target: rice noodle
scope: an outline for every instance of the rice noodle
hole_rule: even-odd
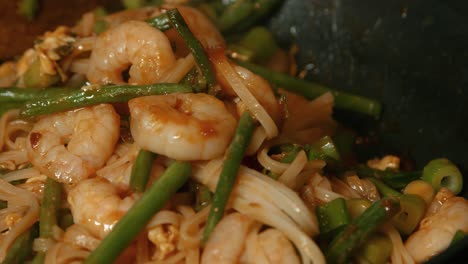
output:
[[[195,65],[195,60],[192,54],[188,54],[185,58],[181,58],[177,60],[175,64],[169,71],[162,75],[161,79],[157,81],[161,82],[172,83],[177,83],[181,80],[192,70]]]
[[[391,263],[394,264],[413,264],[415,263],[413,259],[407,250],[403,243],[400,235],[398,231],[390,224],[386,224],[380,229],[386,234],[387,234],[391,241],[393,246],[391,256]]]
[[[241,166],[238,175],[238,181],[232,193],[230,203],[233,208],[240,212],[249,216],[258,221],[276,228],[284,233],[296,246],[301,253],[304,263],[310,263],[311,260],[315,263],[324,263],[324,258],[320,250],[315,243],[310,237],[318,233],[317,219],[309,210],[295,192],[278,182],[254,170]],[[195,179],[208,187],[213,191],[216,186],[222,164],[222,160],[214,160],[209,162],[200,168],[196,169],[194,175]]]
[[[72,63],[69,70],[74,73],[76,73],[86,75],[88,71],[89,63],[90,62],[89,59],[75,59]]]
[[[269,149],[270,148],[266,146],[259,151],[257,155],[257,159],[260,164],[266,169],[274,173],[279,174],[283,173],[289,166],[289,164],[285,163],[283,163],[272,158],[268,155]]]
[[[289,165],[287,169],[283,172],[278,179],[278,181],[284,184],[290,188],[292,189],[296,189],[299,181],[297,179],[301,171],[305,166],[307,162],[307,158],[306,154],[304,150],[301,150],[297,155],[295,159]]]
[[[212,59],[216,70],[220,72],[225,78],[227,82],[235,92],[238,96],[247,106],[250,111],[256,118],[264,128],[268,138],[274,138],[278,133],[278,129],[275,123],[271,117],[264,108],[253,95],[248,89],[236,72],[230,64],[225,56],[214,56]]]
[[[8,249],[14,241],[20,234],[24,232],[29,228],[37,221],[39,214],[39,204],[35,196],[30,192],[14,186],[2,179],[0,179],[0,200],[8,201],[8,208],[12,208],[20,206],[25,206],[28,208],[26,214],[10,229],[8,233],[2,234],[3,238],[2,242],[0,246],[0,262],[4,260]]]
[[[254,155],[260,148],[266,139],[266,134],[265,129],[261,126],[260,126],[256,128],[253,133],[249,144],[246,150],[246,155]]]

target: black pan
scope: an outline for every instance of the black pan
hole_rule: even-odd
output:
[[[300,67],[307,70],[306,78],[337,89],[367,96],[380,100],[385,106],[381,119],[377,121],[354,114],[335,112],[336,117],[340,122],[357,130],[363,135],[368,136],[379,143],[365,149],[362,159],[389,153],[397,154],[413,161],[415,167],[420,168],[432,158],[447,157],[459,166],[465,177],[464,198],[468,196],[468,103],[468,2],[461,0],[442,1],[430,0],[398,0],[386,1],[364,0],[357,1],[345,0],[286,0],[268,24],[279,40],[286,45],[296,41],[299,49],[297,60]],[[455,259],[468,248],[468,237],[433,259],[430,263],[461,263]]]

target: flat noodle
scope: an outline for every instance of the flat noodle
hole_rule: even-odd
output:
[[[38,220],[39,212],[39,204],[35,196],[30,192],[14,186],[2,179],[0,179],[0,200],[8,201],[8,207],[23,206],[28,207],[27,213],[10,229],[8,233],[2,234],[3,238],[2,242],[0,246],[0,262],[4,260],[8,249],[17,237],[22,233],[28,229]]]
[[[195,60],[192,54],[188,54],[185,58],[181,58],[176,61],[174,66],[167,72],[163,74],[159,82],[172,83],[177,83],[181,81],[193,68],[195,65]]]
[[[290,163],[288,167],[278,179],[278,181],[284,184],[290,188],[292,189],[296,189],[301,186],[297,186],[298,179],[297,179],[300,173],[303,169],[307,163],[307,158],[306,154],[304,150],[301,150],[293,161],[293,162]]]
[[[230,64],[225,56],[216,56],[213,60],[215,68],[224,75],[225,79],[238,96],[247,106],[249,110],[256,118],[264,128],[266,132],[268,138],[274,138],[278,133],[278,129],[275,123],[271,117],[258,101],[243,83],[241,78],[237,74]]]
[[[390,224],[385,224],[381,229],[391,239],[393,247],[392,249],[391,258],[391,263],[394,264],[413,264],[415,263],[413,259],[407,250],[403,243],[400,235],[398,231]]]
[[[258,162],[266,169],[274,173],[279,174],[283,173],[289,166],[289,164],[280,162],[272,158],[268,155],[269,147],[264,147],[258,152],[257,157]]]
[[[236,210],[260,222],[276,228],[284,233],[296,246],[301,253],[304,263],[310,263],[311,260],[315,263],[325,263],[323,255],[315,243],[310,237],[318,233],[317,221],[315,217],[300,199],[297,194],[282,184],[275,181],[267,176],[243,166],[240,167],[237,184],[232,193],[230,204]],[[194,176],[197,180],[210,188],[210,190],[214,190],[218,178],[213,175],[218,175],[222,164],[222,160],[215,160],[209,162],[202,168],[195,171]]]
[[[246,150],[246,155],[251,156],[249,155],[254,155],[260,148],[265,141],[266,139],[266,134],[265,130],[262,126],[258,126],[254,131],[252,135],[251,140]]]
[[[0,178],[4,180],[5,181],[10,182],[20,180],[30,179],[35,177],[39,177],[41,174],[37,169],[33,168],[26,168],[28,169],[17,170],[10,172],[1,176]]]
[[[6,139],[7,141],[8,135],[10,133],[7,132],[8,126],[10,121],[17,118],[19,115],[19,110],[15,109],[8,111],[3,114],[0,119],[0,150],[3,150]]]

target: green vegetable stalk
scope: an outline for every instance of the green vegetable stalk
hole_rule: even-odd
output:
[[[103,103],[109,103],[126,102],[132,98],[150,95],[158,95],[176,93],[192,92],[192,89],[186,85],[162,83],[157,84],[143,85],[110,85],[95,89],[88,90],[76,89],[55,89],[51,88],[44,90],[44,94],[27,101],[21,111],[22,116],[28,117],[65,111],[73,109]]]
[[[329,246],[325,251],[325,255],[328,263],[332,264],[337,263],[346,263],[355,250],[362,246],[367,239],[379,226],[387,221],[397,213],[400,208],[398,200],[391,198],[384,198],[374,203],[365,211],[342,231],[332,240]]]
[[[144,192],[150,175],[154,160],[157,158],[157,154],[151,152],[146,150],[141,149],[138,154],[132,169],[130,180],[130,187],[135,190],[139,192]]]
[[[449,189],[456,195],[461,192],[463,185],[463,177],[459,169],[451,162],[448,159],[442,158],[431,160],[424,168],[423,171],[422,179],[430,183],[434,188],[437,192],[441,187],[445,187]]]
[[[253,132],[255,124],[254,120],[249,112],[245,111],[241,117],[237,126],[234,137],[227,151],[224,163],[214,194],[209,214],[202,238],[202,244],[206,243],[211,233],[224,214],[224,210],[234,185],[241,162]]]
[[[142,196],[117,223],[96,249],[91,253],[84,263],[112,263],[140,232],[155,213],[159,211],[169,199],[178,189],[184,185],[191,175],[191,164],[183,162],[173,162],[166,170],[148,189]]]
[[[360,96],[347,93],[335,90],[316,83],[310,82],[280,73],[271,71],[263,67],[246,62],[237,61],[238,64],[261,76],[276,85],[290,91],[304,96],[309,99],[313,99],[327,92],[331,92],[333,94],[334,98],[335,107],[364,114],[378,119],[380,116],[382,106],[378,101]]]

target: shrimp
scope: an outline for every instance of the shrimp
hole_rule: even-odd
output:
[[[156,83],[165,71],[171,68],[174,64],[176,60],[169,41],[165,35],[160,31],[141,21],[128,21],[106,31],[99,36],[95,43],[91,53],[88,72],[86,76],[91,83],[107,84],[108,83],[120,84],[125,82],[122,77],[122,72],[129,67],[129,78],[128,83],[135,84],[147,84]]]
[[[181,160],[208,160],[222,155],[230,142],[236,126],[236,120],[228,111],[222,102],[215,97],[205,94],[172,94],[170,95],[139,97],[129,101],[129,106],[131,119],[130,124],[131,132],[135,141],[141,148],[164,155],[170,158]]]
[[[202,255],[201,262],[203,264],[215,263],[219,264],[230,263],[237,263],[243,249],[245,240],[247,236],[250,227],[253,222],[250,218],[239,213],[233,213],[224,217],[217,225],[210,236]]]
[[[119,196],[118,188],[106,180],[98,177],[82,180],[71,189],[68,196],[68,200],[73,218],[75,223],[83,226],[95,237],[102,239],[111,231],[113,227],[133,204],[137,199],[136,195],[128,196],[123,199]]]
[[[300,263],[300,259],[296,253],[294,248],[290,242],[283,233],[275,229],[269,229],[263,232],[258,235],[259,243],[270,263],[272,264],[289,263],[289,264]]]
[[[102,104],[94,106],[50,115],[39,120],[34,126],[28,136],[28,142],[26,147],[29,160],[40,172],[60,182],[67,183],[75,183],[83,179],[87,178],[104,165],[106,161],[112,154],[120,132],[120,120],[112,105]]]
[[[455,197],[455,196],[448,199],[440,208],[437,212],[430,216],[423,219],[421,222],[419,230],[411,235],[406,242],[405,246],[415,261],[419,263],[427,261],[430,258],[446,249],[450,244],[455,233],[459,230],[464,232],[468,232],[468,201],[461,197]]]

